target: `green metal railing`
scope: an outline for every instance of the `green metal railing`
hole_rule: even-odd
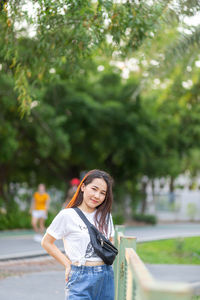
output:
[[[155,280],[150,273],[142,261],[139,257],[136,252],[136,238],[124,235],[124,226],[115,226],[115,244],[119,251],[119,253],[114,263],[115,283],[115,300],[192,300],[192,290],[189,284],[185,283],[177,283],[161,281]]]

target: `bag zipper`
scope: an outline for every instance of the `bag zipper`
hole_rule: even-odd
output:
[[[112,248],[116,253],[116,249],[108,243],[105,241],[104,242],[102,238],[100,239],[102,248],[104,244],[105,243],[108,247]]]
[[[112,246],[106,242],[104,240],[104,242],[107,246],[111,248],[116,252],[116,249]]]
[[[102,238],[100,238],[101,245],[103,248],[104,242]]]

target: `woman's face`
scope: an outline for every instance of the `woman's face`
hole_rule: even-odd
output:
[[[105,200],[107,189],[107,183],[101,178],[94,178],[92,182],[87,185],[82,184],[81,189],[83,193],[83,203],[88,207],[92,209],[92,208],[96,208],[98,206]]]
[[[42,193],[40,194],[45,193],[45,185],[43,184],[39,184],[38,189],[39,193]]]

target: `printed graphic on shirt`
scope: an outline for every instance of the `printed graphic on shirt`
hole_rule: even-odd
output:
[[[79,228],[82,230],[87,230],[87,226],[83,226],[79,224]]]
[[[99,257],[98,256],[95,252],[93,246],[92,248],[91,240],[88,244],[85,255],[85,258],[95,257]]]

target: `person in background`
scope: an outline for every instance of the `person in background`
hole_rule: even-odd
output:
[[[80,180],[77,178],[73,178],[70,182],[70,187],[67,193],[67,196],[65,201],[62,206],[62,208],[66,208],[67,204],[69,203],[76,191],[80,183]]]
[[[34,194],[32,200],[30,211],[32,218],[31,222],[34,230],[35,231],[34,240],[38,242],[41,242],[43,233],[44,233],[45,227],[45,219],[47,218],[50,200],[50,197],[46,191],[46,189],[45,185],[41,183],[41,184],[38,185],[38,189]],[[38,228],[38,224],[39,222],[39,226]]]

